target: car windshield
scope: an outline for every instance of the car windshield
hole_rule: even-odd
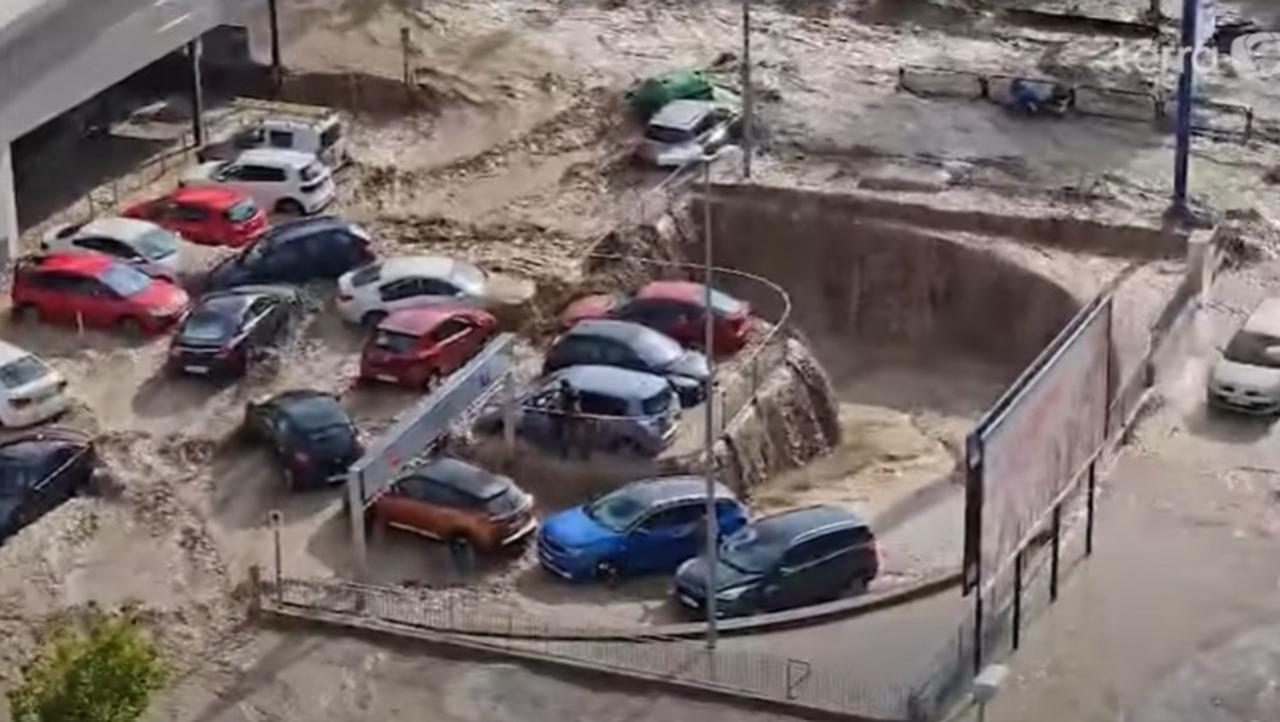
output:
[[[130,267],[122,265],[113,265],[101,274],[100,280],[120,296],[129,297],[140,293],[150,285],[151,279],[145,274]]]
[[[647,126],[644,134],[647,139],[661,143],[670,144],[679,144],[688,142],[693,140],[695,136],[691,131],[685,129],[681,129],[655,124],[651,124]]]
[[[252,200],[244,200],[228,208],[224,213],[226,220],[233,223],[242,223],[251,220],[257,212],[257,208]]]
[[[672,394],[668,391],[664,391],[646,399],[642,403],[642,409],[644,414],[649,415],[658,415],[666,413],[670,408],[672,401]]]
[[[319,162],[314,161],[300,170],[300,176],[303,182],[308,182],[318,179],[323,173],[323,167]]]
[[[374,342],[377,348],[400,354],[411,353],[416,347],[419,337],[408,334],[386,331],[379,331],[376,336]]]
[[[729,316],[738,314],[744,309],[745,305],[743,302],[713,288],[711,294],[711,303],[713,311],[717,314]]]
[[[378,280],[379,279],[382,267],[380,263],[374,263],[362,267],[354,271],[352,275],[352,284],[357,287],[365,286]]]
[[[588,517],[603,526],[615,532],[623,532],[636,522],[646,510],[646,506],[632,495],[627,489],[621,489],[605,496],[587,505],[584,510]]]
[[[223,313],[206,309],[202,309],[192,314],[183,326],[181,333],[181,338],[188,341],[209,343],[214,342],[223,342],[234,334],[238,326],[236,320]]]
[[[0,367],[0,382],[5,388],[12,389],[24,386],[40,379],[47,375],[49,371],[47,366],[40,360],[32,355],[25,355],[5,365]]]
[[[523,502],[523,497],[512,488],[509,488],[503,492],[485,500],[485,510],[491,514],[498,516],[502,516],[514,513],[519,510]]]
[[[771,535],[767,528],[754,527],[748,526],[741,529],[722,542],[720,558],[726,564],[744,573],[765,573],[777,565],[786,550],[787,540],[776,535]]]
[[[648,364],[653,367],[658,368],[671,364],[681,357],[685,352],[682,346],[673,339],[653,330],[652,332],[638,334],[633,341],[632,346],[636,353]]]
[[[178,251],[178,238],[174,233],[160,228],[156,228],[138,237],[134,244],[139,252],[145,257],[151,260],[159,260],[172,255]]]
[[[1271,368],[1280,368],[1280,338],[1247,331],[1240,331],[1231,340],[1224,353],[1224,357],[1229,361],[1247,365]],[[1277,355],[1269,356],[1267,351],[1272,348],[1277,349]]]

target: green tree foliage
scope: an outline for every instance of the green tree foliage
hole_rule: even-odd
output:
[[[8,692],[13,722],[134,722],[145,712],[152,694],[164,685],[166,669],[156,649],[135,624],[135,618],[129,611],[107,614],[95,610],[77,623],[62,619],[51,623],[44,633],[38,653],[22,670],[22,682]]]

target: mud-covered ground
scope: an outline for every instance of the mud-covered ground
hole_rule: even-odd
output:
[[[647,73],[685,65],[722,68],[724,83],[735,83],[739,10],[734,2],[578,2],[298,0],[282,3],[291,97],[328,102],[348,112],[355,164],[343,173],[337,212],[360,221],[377,234],[381,251],[444,251],[532,281],[537,295],[526,320],[536,329],[576,290],[584,253],[616,223],[634,214],[641,192],[663,176],[633,167],[626,159],[635,130],[626,120],[621,91]],[[13,642],[0,651],[0,669],[11,669],[29,648],[31,628],[48,612],[89,602],[140,599],[176,660],[228,661],[214,676],[225,682],[263,675],[286,691],[265,697],[252,685],[227,696],[234,704],[201,707],[185,686],[163,719],[303,719],[290,706],[310,683],[275,674],[307,658],[282,641],[282,651],[242,645],[242,600],[236,593],[250,565],[270,563],[266,511],[283,506],[286,567],[300,575],[328,575],[350,567],[345,517],[333,492],[284,498],[270,457],[231,438],[246,399],[298,385],[340,392],[365,432],[376,433],[413,399],[403,393],[349,388],[361,338],[327,310],[312,313],[277,372],[223,387],[162,378],[163,340],[134,349],[105,334],[0,327],[0,335],[42,353],[71,378],[82,405],[67,422],[97,430],[115,481],[100,495],[73,500],[0,549],[0,628]],[[988,211],[1039,197],[1079,213],[1155,218],[1169,185],[1169,137],[1148,124],[1081,119],[1028,121],[984,103],[913,96],[896,88],[898,66],[913,63],[1032,75],[1052,74],[1127,87],[1140,78],[1107,60],[1116,53],[1150,51],[1149,42],[1005,24],[965,3],[835,0],[756,4],[753,56],[760,103],[761,178],[854,187],[909,179],[911,188],[982,188]],[[846,441],[828,460],[772,482],[756,495],[762,509],[832,497],[874,513],[885,489],[910,489],[953,473],[952,443],[1006,381],[1007,369],[960,361],[900,368],[887,363],[838,376]],[[1210,203],[1272,211],[1275,195],[1260,179],[1277,158],[1273,145],[1200,139],[1192,189]],[[494,591],[523,591],[521,604],[537,612],[574,598],[573,613],[600,612],[604,592],[570,592],[539,577],[527,558],[498,561]],[[388,535],[386,580],[450,574],[443,558],[421,540]],[[361,651],[355,667],[342,663],[354,653],[321,645],[301,669],[340,675],[362,700],[383,653]],[[1216,78],[1209,86],[1229,99],[1247,98],[1264,115],[1278,106],[1269,87]],[[638,582],[621,615],[635,620],[663,618],[662,590]],[[400,27],[412,29],[416,90],[401,87]],[[891,573],[912,574],[889,550],[885,551]],[[317,288],[317,306],[327,307],[329,290]],[[458,719],[492,719],[472,710]]]

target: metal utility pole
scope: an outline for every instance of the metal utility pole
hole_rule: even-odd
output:
[[[201,42],[198,38],[187,43],[186,48],[191,67],[190,86],[192,117],[193,143],[198,147],[204,145],[205,139],[203,116],[204,106],[201,67]]]
[[[719,533],[716,512],[714,438],[713,411],[715,404],[714,320],[712,310],[713,250],[710,181],[712,157],[703,157],[704,282],[704,344],[709,370],[706,386],[705,403],[705,429],[704,433],[706,473],[706,533],[707,585],[705,596],[707,627],[706,643],[708,650],[714,650],[717,642],[717,573],[719,544]]]
[[[273,92],[278,96],[282,89],[283,81],[283,71],[281,54],[277,0],[267,0],[269,13],[269,17],[271,52],[271,69],[273,88]]]
[[[1180,47],[1181,57],[1181,70],[1178,83],[1176,119],[1176,143],[1173,204],[1175,213],[1183,219],[1189,218],[1188,193],[1194,76],[1200,6],[1200,0],[1183,0]]]
[[[750,5],[751,0],[742,0],[742,49],[741,80],[743,92],[743,121],[742,132],[743,156],[743,173],[745,178],[750,179],[752,174],[751,166],[754,142],[754,102],[751,78],[752,72],[750,33],[751,22]]]

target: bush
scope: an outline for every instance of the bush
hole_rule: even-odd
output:
[[[44,631],[38,653],[22,670],[22,682],[8,693],[13,722],[134,722],[145,712],[152,694],[163,686],[167,671],[151,641],[141,633],[129,611],[107,614],[95,610],[77,623],[66,620],[55,621]]]

